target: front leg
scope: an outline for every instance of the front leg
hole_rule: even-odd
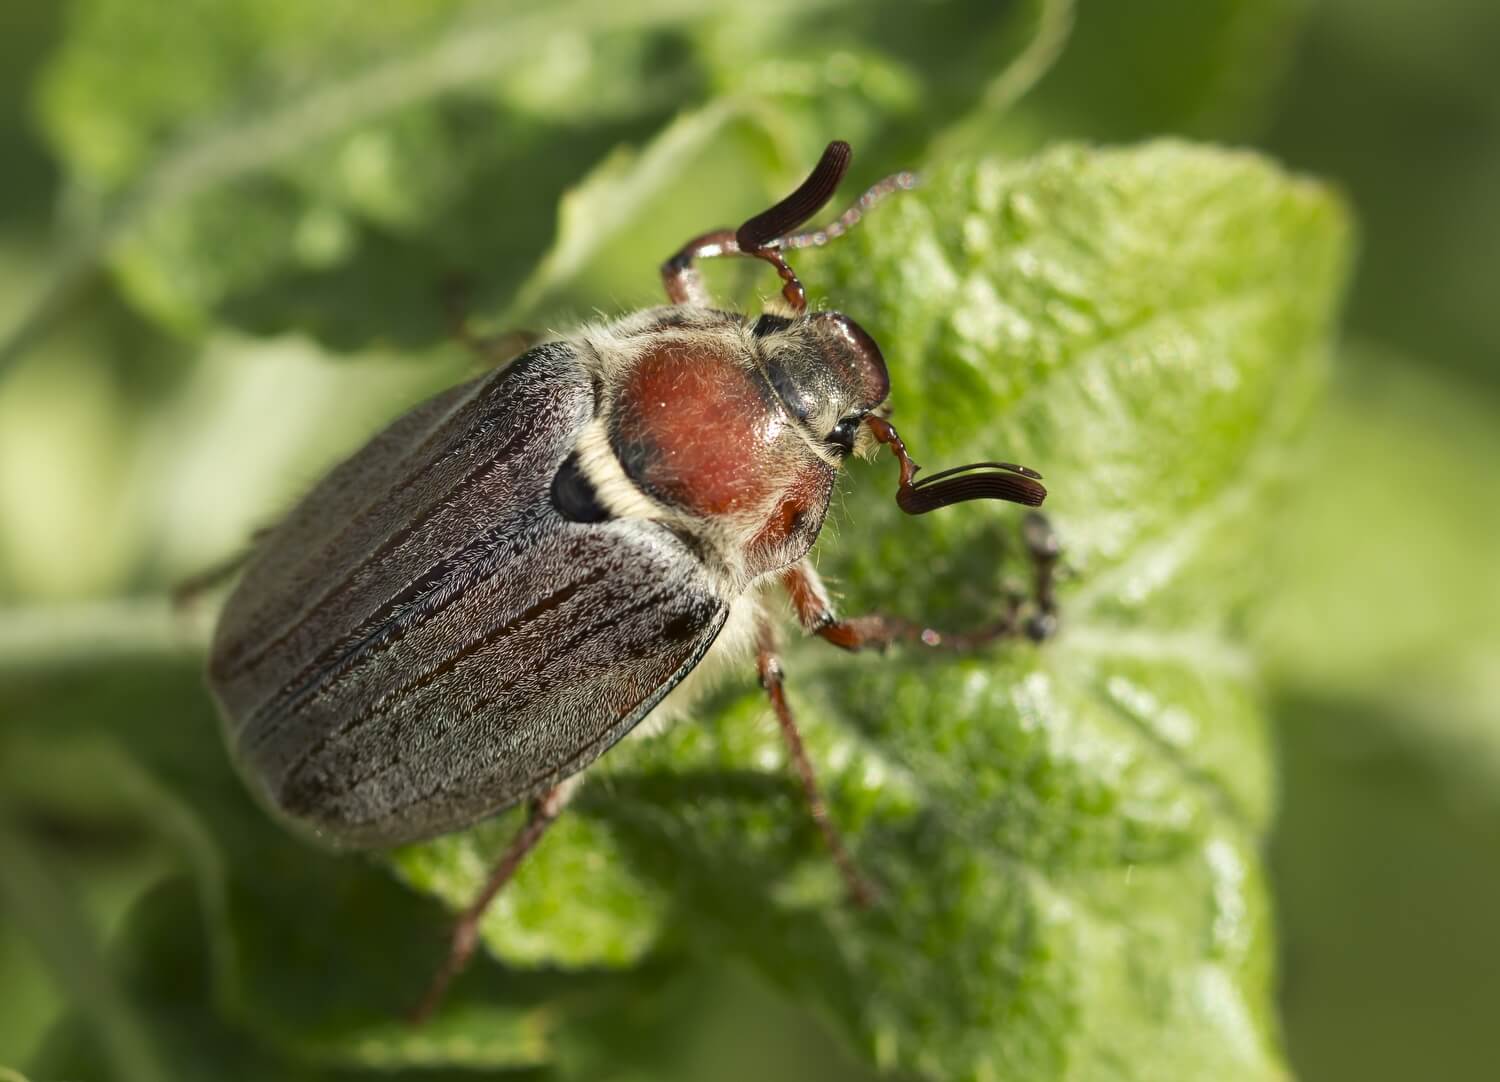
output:
[[[962,632],[950,632],[888,614],[876,613],[841,619],[837,617],[826,589],[811,562],[805,559],[783,572],[780,578],[800,623],[808,631],[845,650],[884,649],[894,643],[909,643],[950,650],[969,650],[1023,634],[1038,643],[1054,634],[1058,625],[1054,583],[1061,546],[1046,517],[1034,512],[1025,518],[1021,532],[1033,566],[1033,586],[1030,598],[1014,593],[1006,593],[1002,615],[992,623]]]

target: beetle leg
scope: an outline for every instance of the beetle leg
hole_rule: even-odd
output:
[[[1032,510],[1023,519],[1021,532],[1033,569],[1032,597],[1035,609],[1026,622],[1026,633],[1034,642],[1042,642],[1056,633],[1059,621],[1055,590],[1055,585],[1061,552],[1061,542],[1050,521],[1044,514]]]
[[[253,540],[250,545],[213,565],[179,581],[171,587],[169,595],[172,611],[180,613],[192,607],[206,595],[235,576],[246,564],[255,552]]]
[[[181,613],[191,608],[205,596],[237,575],[253,557],[260,543],[274,531],[272,527],[260,527],[251,533],[248,543],[239,551],[210,566],[179,581],[171,587],[169,594],[170,605],[174,612]]]
[[[804,559],[782,573],[781,579],[800,623],[808,631],[845,650],[884,649],[894,643],[913,643],[946,650],[970,650],[1023,634],[1034,642],[1044,641],[1057,631],[1058,619],[1054,580],[1061,547],[1046,517],[1033,511],[1023,520],[1022,534],[1033,568],[1033,584],[1030,598],[1007,591],[1004,611],[1000,618],[986,625],[963,632],[944,631],[899,617],[877,612],[843,619],[836,616],[825,587],[810,562]]]
[[[734,230],[723,229],[700,235],[691,241],[660,266],[663,284],[669,300],[675,304],[685,304],[702,307],[711,307],[713,302],[702,282],[696,262],[700,259],[734,255],[760,259],[774,266],[783,282],[783,296],[796,313],[806,310],[806,296],[804,287],[777,247],[771,246],[747,249],[741,247]]]
[[[436,974],[420,1002],[409,1017],[414,1026],[424,1023],[438,1007],[453,979],[466,968],[479,943],[479,925],[485,912],[501,889],[509,882],[525,857],[536,845],[564,808],[574,788],[565,782],[531,801],[528,819],[512,840],[477,897],[459,916],[453,929],[449,954]]]
[[[741,254],[732,229],[722,229],[698,236],[690,241],[660,267],[664,289],[672,304],[684,304],[702,307],[712,307],[712,299],[703,284],[696,262],[699,258],[711,258],[728,255]]]
[[[794,311],[800,313],[806,310],[806,295],[802,284],[779,250],[780,238],[804,224],[830,199],[848,167],[852,152],[846,142],[832,141],[810,174],[791,194],[746,221],[736,230],[717,230],[692,239],[662,266],[663,284],[672,303],[708,306],[712,303],[702,285],[695,263],[699,258],[739,255],[762,259],[775,267],[783,282],[783,296]]]
[[[837,617],[821,581],[809,563],[805,560],[783,572],[781,577],[799,621],[807,631],[851,652],[871,649],[883,650],[894,643],[914,643],[936,648],[960,650],[974,649],[991,642],[1014,637],[1020,631],[1023,597],[1007,593],[1005,612],[997,621],[969,631],[960,633],[945,632],[901,617],[877,612],[846,618]]]
[[[782,253],[782,249],[820,245],[848,231],[868,209],[892,191],[913,186],[914,179],[910,173],[896,174],[871,188],[835,222],[822,230],[795,232],[829,201],[847,170],[853,153],[846,142],[831,141],[808,177],[789,195],[742,224],[737,230],[720,229],[692,239],[661,266],[665,291],[672,303],[711,306],[711,300],[703,286],[696,265],[697,259],[733,255],[762,259],[775,267],[783,283],[783,297],[795,313],[806,311],[806,290]]]
[[[806,308],[806,292],[794,270],[789,266],[776,244],[750,249],[741,247],[734,230],[723,229],[700,235],[689,242],[662,265],[661,271],[664,288],[671,303],[711,307],[712,300],[702,282],[696,263],[698,259],[734,255],[760,259],[774,266],[783,282],[783,297],[795,312],[803,312]]]
[[[847,165],[828,164],[828,153],[800,190],[736,230],[722,229],[703,234],[688,242],[660,267],[666,294],[672,303],[711,307],[713,302],[702,282],[696,263],[700,259],[737,255],[761,259],[774,266],[783,282],[783,297],[795,312],[806,311],[806,291],[783,255],[784,250],[821,246],[851,230],[869,210],[893,192],[911,189],[917,183],[914,173],[902,172],[888,176],[870,187],[834,221],[821,228],[764,236],[765,229],[795,229],[802,214],[811,215],[829,197]]]
[[[482,365],[488,368],[497,368],[544,340],[544,336],[532,331],[507,331],[495,333],[480,333],[474,328],[469,304],[470,283],[461,276],[452,276],[443,285],[443,304],[450,334],[453,338],[472,352]]]
[[[786,742],[791,760],[804,792],[811,817],[822,834],[854,904],[863,908],[873,903],[877,894],[872,885],[861,875],[832,820],[817,783],[815,774],[785,694],[783,669],[777,651],[774,626],[762,617],[758,630],[757,664],[761,684],[767,693]]]

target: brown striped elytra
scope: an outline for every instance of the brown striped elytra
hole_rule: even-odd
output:
[[[540,343],[482,379],[446,391],[402,416],[319,482],[257,546],[215,630],[208,675],[239,772],[268,807],[302,831],[335,846],[387,847],[456,830],[525,801],[531,814],[456,932],[451,954],[417,1013],[425,1017],[474,948],[477,917],[562,809],[574,777],[669,698],[682,701],[707,658],[753,655],[816,821],[855,901],[875,897],[828,817],[784,694],[770,597],[783,590],[805,630],[850,651],[903,643],[962,648],[1051,629],[1054,543],[1039,516],[1026,530],[1038,567],[1035,598],[1010,600],[994,624],[956,636],[885,614],[839,619],[807,555],[820,532],[838,474],[850,456],[888,446],[901,462],[897,503],[911,515],[979,497],[1039,505],[1046,494],[1033,470],[987,461],[917,482],[916,467],[886,416],[890,377],[875,340],[846,314],[807,311],[804,290],[785,254],[841,236],[884,196],[913,186],[909,173],[883,179],[832,225],[798,232],[832,195],[850,161],[848,145],[834,142],[802,187],[737,230],[719,229],[691,240],[661,267],[669,303]],[[713,307],[697,273],[697,260],[731,254],[769,261],[783,280],[782,297],[756,318]]]

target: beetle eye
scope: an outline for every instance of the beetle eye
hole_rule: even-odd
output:
[[[841,419],[825,439],[837,449],[841,455],[846,455],[852,452],[855,440],[861,420],[859,417],[852,416]]]

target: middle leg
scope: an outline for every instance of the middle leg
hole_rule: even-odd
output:
[[[762,615],[757,634],[757,658],[760,681],[767,693],[787,745],[790,759],[802,786],[811,817],[823,836],[835,864],[844,880],[851,902],[862,908],[871,905],[876,897],[875,889],[860,873],[829,813],[784,691],[784,674],[777,649],[774,626]]]

